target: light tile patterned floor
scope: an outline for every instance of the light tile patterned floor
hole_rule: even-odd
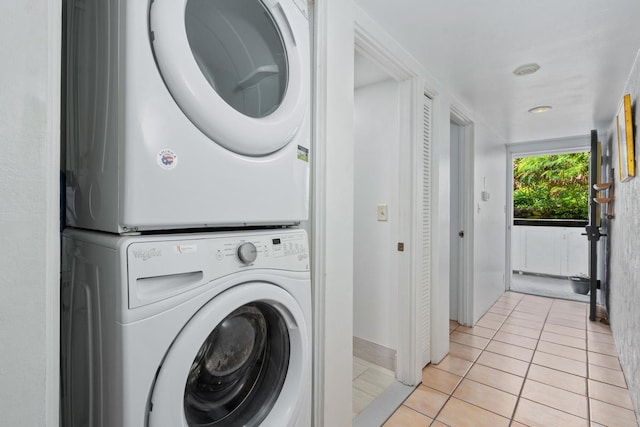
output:
[[[352,417],[354,418],[368,406],[377,397],[389,386],[395,381],[395,374],[394,372],[354,356],[353,361],[352,396],[353,396],[352,407]]]
[[[430,365],[423,370],[423,382],[383,426],[387,427],[404,427],[427,426],[539,426],[543,427],[586,426],[638,427],[624,376],[621,370],[610,328],[602,322],[588,322],[588,305],[584,303],[506,292],[480,320],[474,328],[463,327],[454,322],[450,322],[450,353],[437,365]]]

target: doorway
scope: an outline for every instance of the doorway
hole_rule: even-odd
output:
[[[589,215],[589,151],[580,152],[545,154],[513,157],[512,171],[513,175],[513,219],[511,237],[511,262],[512,266],[510,290],[523,293],[588,302],[588,296],[580,291],[578,277],[588,277],[588,241],[583,234]]]
[[[507,145],[507,216],[505,288],[512,291],[587,302],[589,298],[573,291],[569,277],[588,273],[588,240],[583,233],[588,217],[586,210],[588,202],[588,163],[576,166],[575,160],[582,158],[583,163],[590,155],[590,138],[582,136]],[[577,215],[566,208],[566,201],[577,198],[560,191],[570,187],[573,195],[576,191],[575,186],[582,180],[582,215]],[[567,173],[574,177],[563,176]]]
[[[395,57],[395,52],[373,37],[375,30],[355,20],[355,100],[354,123],[355,127],[354,186],[354,349],[358,356],[371,357],[376,364],[391,372],[392,382],[352,421],[355,426],[380,425],[422,380],[423,354],[430,355],[430,303],[422,297],[430,295],[430,275],[422,274],[430,260],[430,252],[423,249],[423,241],[430,242],[430,227],[425,227],[423,219],[425,192],[423,162],[431,154],[425,150],[422,84],[418,72]],[[363,312],[371,320],[362,322],[358,317]],[[377,310],[371,310],[371,304],[379,304]],[[354,366],[354,375],[363,369]],[[359,399],[354,395],[354,404]]]
[[[400,202],[399,190],[400,102],[399,83],[362,54],[355,51],[354,114],[354,229],[354,296],[353,343],[354,349],[353,376],[353,417],[357,416],[389,386],[396,381],[396,356],[398,348],[398,297],[399,293],[398,256],[393,244],[398,234]]]

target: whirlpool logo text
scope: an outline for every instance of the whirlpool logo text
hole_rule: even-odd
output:
[[[133,250],[133,254],[136,259],[140,259],[144,261],[146,261],[152,258],[162,256],[162,252],[160,249],[154,248],[150,248],[152,249],[144,250]]]

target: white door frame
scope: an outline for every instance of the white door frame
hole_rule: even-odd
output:
[[[422,160],[422,102],[423,85],[419,66],[397,56],[398,50],[387,40],[383,40],[385,35],[369,17],[361,11],[356,10],[354,26],[355,47],[356,51],[369,59],[399,83],[400,90],[399,103],[401,131],[400,136],[399,159],[400,164],[399,215],[397,234],[398,242],[403,242],[405,247],[404,254],[400,253],[394,260],[397,264],[399,289],[398,302],[398,342],[396,366],[396,378],[407,385],[418,385],[421,381],[421,353],[418,341],[419,333],[418,287],[421,273],[420,265],[422,244],[419,240],[422,222],[420,205],[423,190],[417,186],[422,182]]]
[[[469,326],[473,326],[474,278],[473,274],[474,254],[474,189],[473,181],[474,177],[474,152],[473,148],[474,132],[474,123],[459,109],[451,105],[451,121],[460,127],[459,147],[462,154],[463,149],[465,153],[460,156],[462,162],[457,162],[460,168],[459,172],[460,176],[459,197],[461,213],[461,220],[460,227],[465,233],[464,238],[459,240],[459,248],[463,261],[459,266],[458,276],[459,284],[449,284],[458,286],[458,323]]]

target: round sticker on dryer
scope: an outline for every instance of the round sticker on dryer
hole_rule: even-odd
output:
[[[176,153],[169,149],[163,149],[158,153],[157,158],[157,162],[160,167],[164,169],[169,170],[174,169],[177,165],[178,161],[178,157]]]

